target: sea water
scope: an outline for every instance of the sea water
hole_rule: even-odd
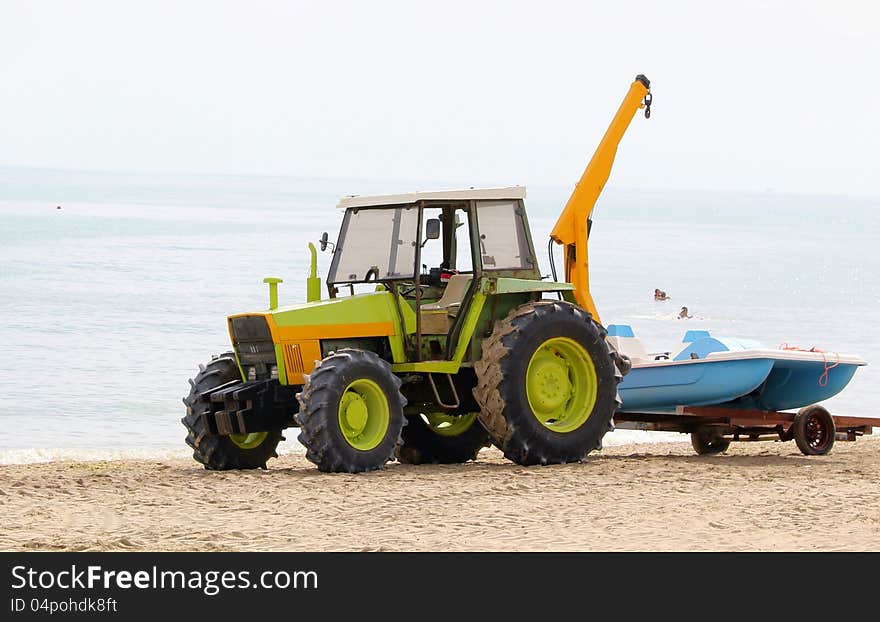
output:
[[[66,458],[154,457],[185,456],[182,398],[198,364],[229,348],[225,317],[231,313],[266,308],[268,296],[263,276],[282,276],[281,304],[304,301],[309,254],[306,246],[327,230],[334,240],[343,213],[334,207],[341,196],[471,186],[439,181],[89,173],[0,167],[0,463]],[[604,323],[629,323],[651,351],[674,349],[687,329],[707,329],[714,334],[754,338],[773,348],[783,343],[858,355],[879,362],[880,259],[876,250],[880,198],[866,197],[621,189],[610,184],[596,208],[590,244],[591,287]],[[570,191],[563,187],[529,186],[526,204],[543,275],[550,273],[545,241]],[[847,390],[826,402],[832,413],[874,416],[880,395],[877,367],[860,368]],[[605,438],[610,443],[683,438],[679,435],[618,430]],[[671,300],[655,302],[653,289],[666,290]],[[319,271],[325,275],[330,255],[319,254]],[[676,319],[681,306],[688,306],[692,319]],[[295,440],[288,440],[282,450],[296,450]]]

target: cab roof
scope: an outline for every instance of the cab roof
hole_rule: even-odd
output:
[[[526,195],[526,188],[522,186],[514,186],[510,187],[496,188],[433,191],[420,191],[402,194],[369,196],[350,196],[342,198],[337,205],[338,208],[355,208],[376,207],[393,205],[410,204],[420,201],[450,201],[524,199]]]

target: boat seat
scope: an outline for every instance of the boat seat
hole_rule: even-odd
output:
[[[618,352],[627,356],[631,359],[653,360],[653,357],[649,356],[640,339],[634,335],[632,328],[628,325],[616,325],[612,324],[607,327],[607,340]]]
[[[681,347],[670,353],[670,358],[673,360],[684,360],[690,357],[692,343],[711,337],[710,332],[706,330],[688,330],[685,333],[681,343]],[[688,356],[681,356],[686,353]]]
[[[636,337],[632,329],[629,325],[612,325],[607,326],[607,340],[618,352],[627,356],[632,360],[645,361],[652,361],[670,358],[670,352],[662,352],[648,353],[640,339]]]
[[[654,360],[656,355],[650,355],[645,349],[640,339],[636,337],[627,338],[619,337],[610,337],[609,340],[614,347],[619,353],[624,354],[632,360]]]

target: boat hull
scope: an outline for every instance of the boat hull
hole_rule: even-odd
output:
[[[768,410],[782,410],[798,408],[828,399],[841,392],[854,376],[859,365],[842,363],[832,367],[827,367],[824,362],[788,360],[775,360],[773,366],[759,395],[755,396],[744,396],[739,400],[741,407]]]
[[[859,366],[866,365],[866,361],[856,356],[811,349],[807,350],[794,348],[770,349],[753,340],[725,337],[713,337],[706,331],[688,330],[682,342],[684,346],[677,352],[647,353],[628,325],[610,325],[608,329],[609,343],[618,351],[629,356],[633,363],[632,368],[619,385],[622,412],[669,412],[680,406],[714,406],[775,411],[799,408],[825,400],[837,394],[847,386]]]
[[[700,406],[717,404],[734,400],[757,389],[770,374],[774,362],[764,359],[753,359],[736,361],[700,361],[649,365],[633,368],[618,387],[622,402],[621,411],[656,411],[673,410],[680,405]]]
[[[622,402],[620,410],[624,412],[650,411],[672,411],[677,406],[702,406],[715,405],[775,411],[799,408],[828,399],[841,392],[852,379],[859,365],[850,363],[840,363],[831,368],[822,361],[805,361],[768,358],[716,361],[706,360],[683,363],[656,364],[634,367],[618,386]]]

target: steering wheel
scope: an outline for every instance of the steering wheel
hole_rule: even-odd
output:
[[[375,282],[378,278],[378,268],[372,266],[366,273],[364,278],[365,282]]]
[[[416,299],[414,294],[418,286],[420,294],[424,290],[425,286],[421,284],[417,286],[413,283],[408,286],[402,286],[400,290],[400,295],[404,298],[409,298]]]

